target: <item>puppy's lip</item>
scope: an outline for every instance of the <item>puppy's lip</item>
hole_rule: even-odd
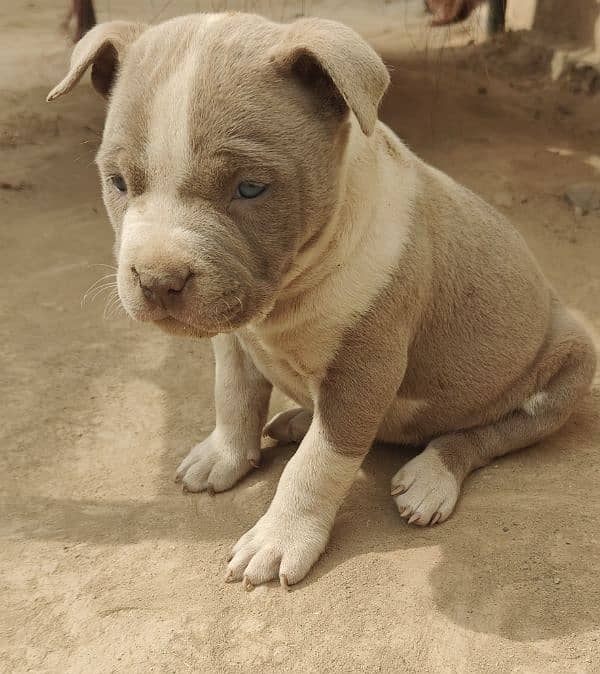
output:
[[[169,332],[201,338],[209,338],[217,335],[219,331],[202,328],[198,326],[187,323],[171,315],[158,319],[154,319],[153,321],[157,326],[162,328]]]
[[[240,327],[242,323],[247,322],[247,313],[241,303],[233,306],[227,305],[227,311],[215,312],[213,308],[213,321],[205,315],[206,311],[201,307],[198,312],[189,298],[187,302],[174,303],[174,306],[164,307],[150,306],[134,310],[128,310],[128,314],[136,321],[152,323],[166,330],[182,334],[187,333],[199,336],[213,336],[220,333],[229,332]]]

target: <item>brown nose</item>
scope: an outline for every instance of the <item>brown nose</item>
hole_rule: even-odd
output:
[[[150,270],[138,269],[134,266],[131,269],[138,282],[143,293],[146,298],[153,303],[165,308],[173,301],[176,296],[180,295],[193,274],[188,270],[169,271],[168,273],[161,273]]]

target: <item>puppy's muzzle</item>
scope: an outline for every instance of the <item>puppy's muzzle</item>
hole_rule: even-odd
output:
[[[131,270],[138,283],[145,298],[150,302],[164,309],[168,309],[182,292],[193,275],[188,269],[161,273],[150,269],[138,268],[132,265]]]

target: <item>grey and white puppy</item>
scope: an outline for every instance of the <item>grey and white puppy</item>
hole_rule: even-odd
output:
[[[421,162],[377,117],[378,106],[390,80],[385,66],[373,50],[347,26],[309,18],[285,26],[245,13],[184,16],[154,27],[117,21],[97,26],[76,45],[68,75],[49,95],[49,101],[69,92],[91,65],[93,85],[110,101],[98,162],[106,206],[115,231],[119,297],[132,318],[153,322],[172,333],[212,338],[216,359],[216,428],[184,460],[177,471],[188,491],[227,490],[258,463],[272,385],[279,387],[301,407],[276,417],[265,430],[276,439],[302,441],[284,471],[269,511],[235,545],[226,578],[256,585],[278,577],[284,585],[301,581],[324,549],[337,511],[374,439],[427,446],[392,478],[392,495],[402,516],[417,525],[441,523],[453,512],[464,477],[493,458],[538,441],[562,426],[591,384],[596,358],[590,339],[556,297],[519,234],[490,206],[442,173]]]

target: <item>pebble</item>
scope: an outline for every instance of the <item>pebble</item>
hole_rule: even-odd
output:
[[[600,182],[583,182],[570,185],[565,192],[565,199],[574,209],[576,213],[584,215],[594,210],[600,210]]]

